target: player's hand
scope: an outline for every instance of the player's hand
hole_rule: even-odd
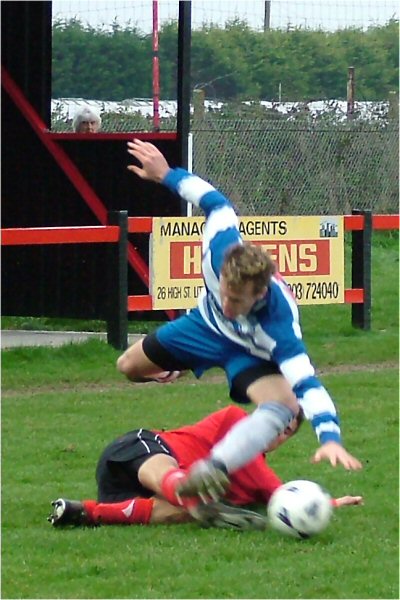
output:
[[[135,157],[142,165],[142,168],[135,165],[129,165],[127,168],[141,178],[159,183],[163,181],[170,168],[163,154],[151,143],[142,141],[138,139],[134,139],[134,141],[127,143],[128,149],[128,153]]]
[[[360,461],[349,453],[342,445],[332,441],[324,444],[317,450],[311,460],[312,463],[317,463],[323,460],[328,460],[333,467],[336,467],[340,463],[346,470],[358,470],[362,468],[362,465]]]
[[[364,504],[364,500],[362,496],[348,496],[350,495],[334,499],[334,507],[338,508],[339,507],[357,505],[362,505]]]

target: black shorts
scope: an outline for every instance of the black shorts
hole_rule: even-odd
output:
[[[159,435],[144,429],[139,429],[127,433],[114,441],[106,447],[99,459],[96,470],[96,478],[98,489],[98,502],[118,502],[139,496],[146,498],[154,497],[154,492],[142,486],[138,479],[138,471],[141,465],[150,457],[157,454],[173,455],[169,448]]]
[[[250,403],[251,401],[247,394],[247,390],[250,385],[259,379],[265,376],[276,375],[282,375],[278,365],[271,361],[264,361],[262,364],[252,367],[247,368],[241,372],[233,379],[230,391],[230,395],[231,399],[239,403]]]
[[[176,370],[183,371],[190,369],[190,366],[174,357],[158,340],[156,332],[147,334],[143,340],[142,345],[143,352],[153,363],[157,365],[163,370],[168,371],[172,371]]]

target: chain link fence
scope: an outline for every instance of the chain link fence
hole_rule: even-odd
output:
[[[212,116],[207,116],[192,124],[193,142],[193,171],[211,182],[230,198],[241,215],[275,215],[350,214],[352,209],[370,209],[375,213],[397,213],[399,209],[398,202],[399,169],[398,154],[398,123],[386,124],[362,122],[332,123],[316,123],[312,124],[259,119],[224,118]]]
[[[370,209],[375,213],[397,213],[399,209],[399,139],[398,112],[390,117],[387,104],[383,109],[378,102],[376,110],[350,121],[335,105],[318,115],[308,113],[304,106],[292,107],[291,114],[280,114],[275,110],[266,111],[260,106],[251,106],[246,109],[251,115],[245,114],[243,105],[230,106],[228,110],[210,109],[195,111],[191,119],[191,131],[193,135],[193,171],[211,182],[230,198],[241,215],[308,215],[350,214],[352,209]],[[107,111],[103,105],[101,132],[152,132],[152,118],[138,113]],[[54,132],[71,131],[71,125],[59,105],[52,115],[52,128]],[[161,118],[161,131],[176,131],[176,114]]]

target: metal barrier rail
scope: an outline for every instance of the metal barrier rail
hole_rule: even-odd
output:
[[[1,229],[2,238],[1,244],[5,246],[34,245],[61,244],[90,243],[105,243],[118,242],[119,238],[120,230],[119,226],[86,226],[82,227],[63,227],[41,228],[23,228]]]
[[[399,229],[399,215],[384,215],[376,214],[372,216],[372,229],[377,230],[392,230]],[[344,215],[344,227],[345,231],[363,230],[365,226],[365,221],[364,214],[354,214],[350,215]]]
[[[109,215],[109,222],[113,225],[99,226],[36,228],[7,228],[1,230],[1,246],[91,243],[115,243],[115,249],[112,258],[111,272],[115,273],[114,284],[111,288],[109,302],[109,317],[107,321],[107,342],[119,349],[125,349],[127,345],[127,313],[135,311],[153,310],[152,295],[127,295],[127,255],[128,233],[137,234],[151,234],[153,227],[153,217],[127,217],[127,211],[112,211]],[[352,288],[345,289],[345,303],[352,304],[352,324],[363,329],[370,329],[371,321],[371,240],[373,230],[399,230],[399,215],[372,215],[371,211],[362,211],[354,210],[352,215],[344,215],[344,230],[352,232]]]
[[[127,257],[127,211],[110,211],[108,215],[110,225],[88,226],[21,228],[5,228],[1,230],[1,246],[10,246],[64,244],[82,244],[105,243],[110,244],[111,248],[108,254],[108,267],[106,271],[109,285],[109,290],[106,303],[107,342],[118,349],[126,349],[128,337],[127,308],[127,270],[128,266]]]

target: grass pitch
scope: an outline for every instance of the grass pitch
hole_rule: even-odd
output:
[[[364,494],[366,506],[337,509],[329,528],[318,537],[303,541],[282,537],[273,531],[240,533],[222,530],[202,530],[195,524],[175,526],[106,526],[96,529],[54,530],[46,521],[52,499],[63,495],[72,499],[95,497],[94,471],[97,458],[104,445],[120,433],[139,426],[167,428],[196,420],[226,404],[226,384],[213,381],[199,385],[190,379],[169,386],[145,385],[116,390],[74,386],[22,394],[15,390],[3,395],[2,587],[5,598],[398,598],[397,478],[398,474],[397,373],[391,368],[373,372],[361,372],[324,376],[324,382],[338,401],[346,445],[365,463],[362,472],[346,472],[341,468],[333,469],[326,464],[312,465],[308,461],[317,444],[310,426],[305,424],[297,436],[271,456],[269,461],[284,480],[307,478],[318,481],[334,495]]]
[[[96,497],[94,471],[99,452],[116,436],[137,426],[169,428],[195,421],[228,403],[226,384],[214,372],[199,383],[190,375],[168,386],[128,384],[113,367],[118,353],[104,343],[93,341],[81,345],[58,348],[14,349],[2,353],[2,598],[368,598],[399,598],[398,561],[398,262],[397,243],[374,247],[374,270],[373,327],[371,333],[351,329],[349,306],[329,306],[303,310],[303,327],[310,354],[320,369],[321,377],[339,407],[345,446],[365,463],[362,472],[349,472],[323,464],[311,465],[309,460],[316,447],[315,435],[306,422],[297,436],[269,457],[270,464],[284,480],[306,478],[318,481],[334,495],[363,494],[366,506],[337,509],[330,525],[320,536],[303,541],[283,537],[273,531],[241,533],[214,529],[204,530],[193,524],[174,526],[105,526],[95,529],[54,530],[46,521],[52,499],[62,496],[77,499]]]

